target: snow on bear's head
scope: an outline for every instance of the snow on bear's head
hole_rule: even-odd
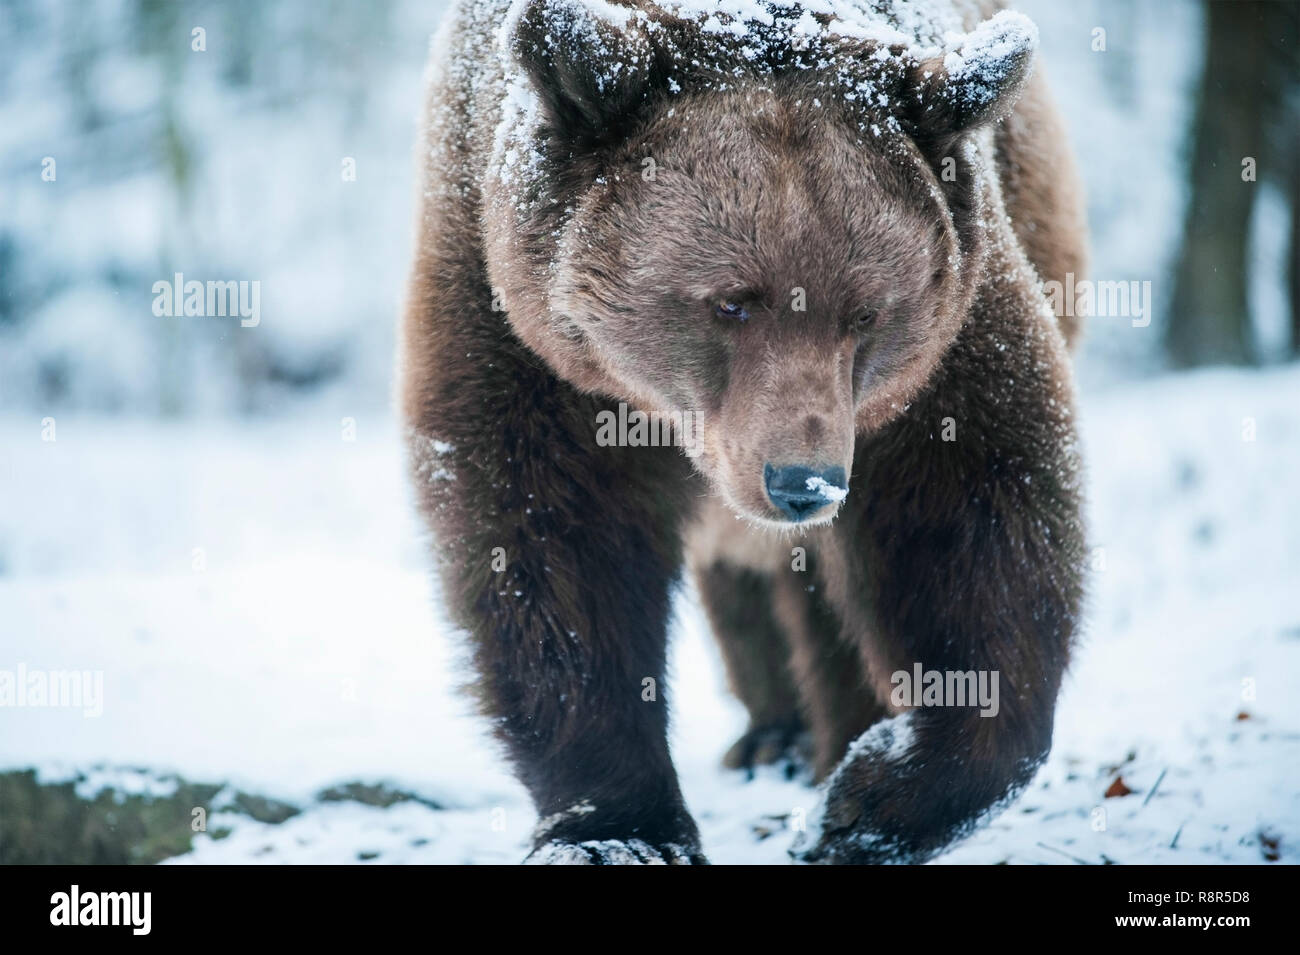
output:
[[[505,103],[489,169],[488,270],[520,338],[578,386],[628,399],[651,413],[691,416],[701,446],[695,463],[739,515],[764,524],[830,521],[843,498],[856,436],[892,420],[927,381],[969,309],[981,263],[989,145],[983,131],[1011,111],[1028,73],[1037,34],[1027,18],[1004,11],[966,33],[946,5],[829,0],[774,4],[758,0],[516,0],[497,38],[507,66]]]

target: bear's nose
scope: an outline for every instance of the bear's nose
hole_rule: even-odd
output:
[[[798,465],[775,466],[769,463],[764,466],[765,485],[768,497],[779,510],[793,521],[802,521],[826,506],[840,501],[849,493],[844,469],[840,467],[821,469]]]

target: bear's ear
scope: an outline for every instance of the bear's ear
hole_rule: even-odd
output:
[[[581,0],[516,0],[501,36],[515,62],[523,69],[541,100],[544,113],[554,133],[572,141],[590,141],[612,138],[635,114],[648,93],[655,54],[635,10],[601,3],[602,16]]]
[[[959,44],[941,55],[921,60],[907,72],[904,95],[906,116],[918,138],[928,145],[946,148],[964,133],[998,121],[1011,112],[1031,72],[1033,54],[1037,46],[1038,32],[1032,21],[1018,13],[1002,11],[969,32]]]

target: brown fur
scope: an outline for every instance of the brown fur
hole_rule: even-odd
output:
[[[1050,745],[1053,708],[1080,604],[1083,546],[1067,343],[1036,283],[1082,267],[1082,217],[1058,123],[1026,57],[1007,62],[996,98],[945,97],[940,62],[874,61],[870,46],[812,50],[809,63],[836,57],[840,73],[798,67],[799,52],[757,65],[644,2],[655,29],[619,31],[566,11],[565,0],[533,0],[507,37],[543,107],[535,143],[503,143],[497,131],[503,86],[491,42],[498,22],[475,7],[452,16],[431,82],[418,243],[402,337],[403,404],[422,509],[437,535],[446,606],[471,637],[481,700],[540,814],[537,859],[703,861],[667,751],[664,664],[670,597],[687,555],[751,729],[726,758],[742,767],[794,750],[807,726],[817,778],[828,778],[825,822],[799,853],[808,862],[920,861],[936,853],[1025,783]],[[1002,713],[989,720],[962,708],[903,709],[890,701],[890,674],[919,662],[928,669],[995,670],[1002,675]],[[703,446],[693,461],[673,448],[600,446],[596,414],[622,400],[651,413],[696,415]],[[804,464],[847,471],[849,495],[799,524],[787,523],[765,490],[765,466]],[[886,106],[836,95],[836,85],[861,70],[893,93]],[[492,157],[522,144],[536,179],[511,178]],[[714,305],[741,299],[749,318],[730,324]],[[807,567],[793,569],[791,548],[803,547]]]

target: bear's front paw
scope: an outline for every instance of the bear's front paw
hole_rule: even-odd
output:
[[[924,857],[914,853],[896,839],[869,830],[849,827],[823,831],[811,837],[802,834],[790,851],[791,857],[796,863],[834,865],[862,865],[905,864],[924,861]]]
[[[854,865],[904,864],[917,861],[916,854],[897,837],[879,831],[873,823],[874,814],[860,797],[830,785],[821,814],[810,822],[808,830],[800,834],[790,850],[790,856],[797,864]]]
[[[653,845],[638,839],[623,840],[596,840],[580,842],[551,841],[535,849],[523,862],[528,865],[696,865],[708,864],[706,859],[698,850],[673,843]]]
[[[794,861],[809,864],[907,864],[925,861],[933,850],[915,839],[917,827],[924,831],[926,819],[918,812],[920,805],[905,784],[901,793],[896,783],[908,780],[908,758],[914,737],[911,713],[878,722],[856,739],[824,787],[824,801],[819,813],[809,820],[808,830],[797,838],[789,853]]]

